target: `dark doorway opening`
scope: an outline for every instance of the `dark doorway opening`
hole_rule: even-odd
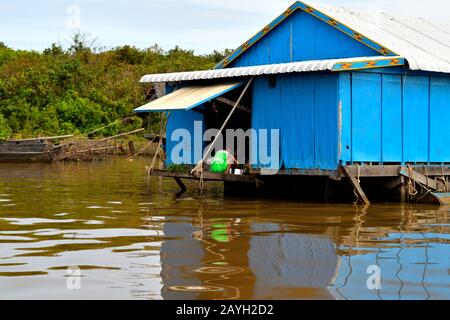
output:
[[[252,126],[252,88],[249,88],[228,122],[222,134],[222,143],[224,150],[229,148],[230,153],[236,158],[240,158],[240,164],[248,164],[250,160],[250,135],[246,135],[244,139],[239,139],[237,135],[227,137],[227,130],[233,130],[235,134],[249,133],[248,131]],[[204,128],[205,132],[210,129],[220,129],[228,117],[240,95],[242,94],[243,86],[242,86],[206,104],[203,110],[204,114]],[[205,143],[208,145],[213,141]],[[234,143],[229,140],[233,139]],[[245,163],[241,163],[243,159]],[[215,155],[213,151],[212,156]]]

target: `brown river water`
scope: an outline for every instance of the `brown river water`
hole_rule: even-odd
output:
[[[122,160],[88,163],[57,163],[49,165],[13,164],[0,164],[0,299],[346,299],[419,299],[450,299],[450,239],[449,208],[392,204],[374,205],[365,210],[351,205],[312,204],[261,199],[225,199],[220,184],[209,185],[206,194],[200,196],[194,183],[189,184],[189,191],[181,196],[176,195],[178,188],[174,181],[151,178],[148,183],[144,167],[149,160],[139,159],[132,162]]]

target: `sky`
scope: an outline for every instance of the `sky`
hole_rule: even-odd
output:
[[[185,49],[193,49],[198,55],[227,48],[234,49],[256,33],[293,3],[293,0],[42,0],[36,1],[14,0],[0,0],[0,42],[17,49],[30,49],[40,51],[48,47],[55,42],[67,47],[73,34],[78,31],[89,34],[97,40],[94,46],[108,48],[127,44],[146,49],[156,43],[166,50],[173,48],[177,45]],[[314,0],[310,4],[318,3],[367,10],[428,18],[450,22],[450,2],[445,0]]]

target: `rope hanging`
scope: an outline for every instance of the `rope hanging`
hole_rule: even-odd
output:
[[[359,202],[364,203],[364,202],[357,193],[355,187],[353,190],[354,194],[356,197],[356,201],[354,202],[354,206],[358,206],[358,204]],[[361,173],[361,169],[359,164],[357,164],[357,175],[356,179],[359,185],[361,182],[361,178],[360,180]]]
[[[412,197],[416,196],[419,193],[416,187],[416,182],[415,177],[414,170],[411,164],[408,164],[408,178],[409,176],[408,183],[408,194]]]
[[[149,184],[151,174],[154,169],[155,164],[158,156],[163,156],[163,137],[165,136],[167,128],[167,124],[170,117],[170,112],[169,112],[166,118],[165,123],[164,121],[161,113],[160,126],[160,137],[157,149],[152,160],[151,165],[152,166],[148,167],[147,174],[148,174],[147,179]]]
[[[203,157],[194,168],[191,172],[191,174],[200,178],[199,187],[202,192],[204,187],[203,175],[204,169],[204,165],[206,158],[212,150],[216,143],[218,139],[222,134],[222,133],[232,116],[235,111],[239,105],[245,94],[249,88],[254,78],[251,78],[247,83],[241,94],[235,104],[219,131],[219,132],[205,153]]]
[[[448,192],[448,185],[446,177],[444,170],[444,166],[442,163],[441,168],[441,177],[439,179],[442,181],[443,185],[444,192]]]
[[[413,166],[409,163],[407,167],[408,169],[408,181],[407,185],[408,193],[410,197],[414,197],[419,195],[420,191],[423,191],[422,192],[421,199],[434,191],[428,186],[429,182],[429,178],[427,170],[428,169],[424,166],[425,175],[426,179],[426,185],[416,180],[415,176],[415,172]],[[417,188],[417,184],[421,188],[420,190]]]

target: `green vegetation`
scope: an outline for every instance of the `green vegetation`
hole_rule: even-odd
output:
[[[170,173],[189,173],[190,171],[190,167],[187,165],[180,165],[172,164],[168,166],[167,165],[166,171]]]
[[[159,132],[159,115],[144,116],[142,119],[133,114],[132,110],[145,103],[150,88],[140,85],[139,80],[143,74],[206,69],[211,68],[224,57],[225,53],[215,52],[209,55],[195,55],[193,51],[176,48],[167,52],[156,45],[144,50],[129,46],[120,47],[109,50],[100,50],[91,48],[88,37],[81,35],[75,35],[71,46],[67,50],[56,44],[42,52],[12,50],[0,42],[0,140],[13,136],[20,137],[29,137],[40,135],[85,134],[121,119],[131,117],[133,121],[126,122],[126,127],[119,121],[117,126],[110,126],[103,134],[114,134],[119,131],[130,130],[144,126],[151,131]]]

